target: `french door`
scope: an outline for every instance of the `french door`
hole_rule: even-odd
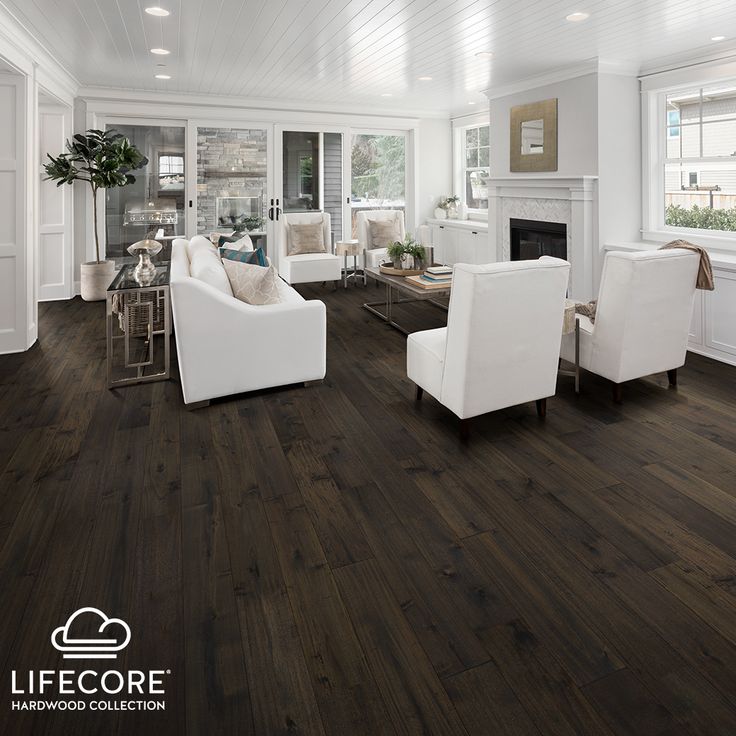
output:
[[[348,129],[342,127],[288,126],[276,125],[275,130],[275,187],[272,216],[276,223],[283,213],[314,212],[325,212],[330,214],[333,243],[341,240],[350,229],[350,170]],[[275,237],[279,237],[278,226]]]

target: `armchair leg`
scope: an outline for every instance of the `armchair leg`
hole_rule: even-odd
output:
[[[612,389],[613,401],[618,404],[623,403],[622,384],[618,383],[612,383]]]
[[[416,391],[415,400],[420,402],[423,396],[424,390],[421,386],[417,385],[416,387]]]
[[[460,439],[464,442],[469,439],[470,431],[470,419],[460,419]]]
[[[667,371],[667,375],[670,387],[677,387],[677,369],[672,369]]]
[[[536,400],[536,408],[538,416],[542,419],[546,417],[547,409],[547,398]]]

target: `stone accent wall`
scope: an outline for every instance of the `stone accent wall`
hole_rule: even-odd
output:
[[[205,234],[216,228],[216,198],[224,196],[263,196],[262,217],[266,217],[267,131],[258,129],[209,128],[198,128],[197,143],[197,191],[198,197],[197,232]]]

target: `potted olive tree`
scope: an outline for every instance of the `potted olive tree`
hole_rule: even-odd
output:
[[[57,181],[57,187],[83,180],[91,186],[96,261],[81,264],[81,295],[86,302],[105,299],[106,289],[112,279],[114,271],[114,261],[101,259],[97,215],[97,195],[99,190],[125,186],[136,181],[130,172],[146,165],[149,161],[126,137],[112,130],[104,131],[91,129],[84,134],[74,135],[72,141],[66,141],[67,152],[54,157],[47,153],[49,161],[43,165],[47,180]]]

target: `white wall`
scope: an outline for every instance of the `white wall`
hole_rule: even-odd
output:
[[[598,74],[592,73],[583,76],[494,98],[493,90],[489,90],[490,104],[491,176],[500,178],[516,176],[510,170],[510,112],[512,107],[553,98],[558,98],[558,169],[556,173],[559,177],[581,175],[594,176],[598,174]],[[529,176],[526,172],[518,176]]]
[[[450,119],[420,119],[417,128],[416,164],[415,168],[417,189],[416,196],[417,207],[416,220],[417,224],[422,224],[426,219],[431,217],[439,199],[451,194],[453,177],[452,146],[452,131]]]

